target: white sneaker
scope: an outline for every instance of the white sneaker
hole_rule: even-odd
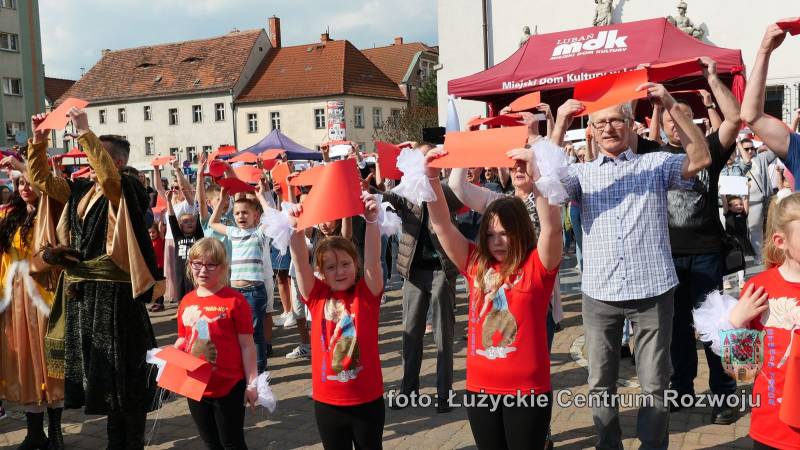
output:
[[[293,312],[288,312],[286,317],[283,323],[283,328],[287,329],[293,327],[297,325],[297,321],[295,316]]]
[[[286,358],[291,359],[295,359],[306,358],[310,357],[310,346],[307,344],[300,344],[292,351],[286,355]]]
[[[287,316],[287,312],[286,314],[285,312],[281,314],[276,316],[273,316],[273,325],[276,326],[281,326],[285,323]]]

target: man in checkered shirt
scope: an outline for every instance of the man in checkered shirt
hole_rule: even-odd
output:
[[[649,83],[639,87],[647,90],[649,99],[669,112],[681,134],[681,141],[687,143],[685,156],[661,152],[639,155],[630,148],[630,143],[636,141],[633,116],[630,105],[622,104],[589,114],[592,136],[600,151],[595,161],[570,166],[570,176],[563,180],[572,200],[580,202],[583,233],[584,270],[582,274],[582,313],[588,351],[590,393],[599,395],[600,405],[593,405],[592,413],[598,436],[597,449],[623,449],[617,408],[611,404],[610,396],[616,393],[623,322],[627,317],[634,325],[638,376],[643,394],[653,397],[654,403],[640,408],[636,431],[644,449],[667,449],[669,409],[664,403],[664,391],[668,389],[671,369],[670,358],[674,287],[679,283],[672,261],[668,233],[667,190],[691,188],[695,175],[710,164],[711,160],[704,135],[691,120],[677,108],[675,101],[662,85]],[[583,105],[575,100],[569,100],[559,108],[557,129],[566,130],[574,115],[583,110]]]

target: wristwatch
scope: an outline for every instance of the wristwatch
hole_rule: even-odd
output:
[[[716,109],[717,107],[716,103],[712,103],[711,105],[705,105],[706,109]]]

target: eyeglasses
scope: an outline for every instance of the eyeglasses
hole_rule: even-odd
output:
[[[199,261],[191,261],[190,263],[193,270],[198,271],[202,270],[202,268],[204,268],[209,272],[211,272],[216,271],[219,266],[219,264],[211,263],[203,263]]]
[[[603,130],[606,126],[610,124],[613,128],[618,129],[622,128],[626,124],[626,119],[608,119],[610,120],[592,122],[592,126],[597,130]]]

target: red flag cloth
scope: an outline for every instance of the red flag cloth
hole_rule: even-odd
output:
[[[73,98],[68,98],[63,102],[54,110],[47,115],[43,122],[36,127],[36,131],[49,130],[59,130],[64,129],[70,120],[67,114],[73,107],[84,108],[89,104],[89,102],[81,99]]]
[[[744,68],[742,66],[738,66],[733,69],[732,73],[734,74],[732,83],[731,90],[733,94],[740,104],[743,100],[744,94],[746,86],[746,81],[743,72]],[[745,125],[743,121],[742,126]]]
[[[217,184],[226,189],[228,194],[233,195],[237,193],[244,192],[255,192],[255,187],[237,178],[228,178],[221,178],[216,180]]]
[[[510,103],[509,107],[511,112],[517,112],[528,111],[536,108],[541,103],[541,93],[537,91],[522,96]]]
[[[793,18],[782,19],[776,23],[782,30],[789,32],[792,36],[800,34],[800,17],[795,17]]]
[[[446,133],[444,148],[447,154],[433,161],[430,167],[449,168],[494,167],[514,167],[516,161],[506,156],[506,152],[515,148],[523,147],[527,143],[528,133],[526,127],[507,127],[485,130]]]
[[[644,68],[631,71],[611,74],[595,78],[578,83],[574,89],[573,98],[584,104],[584,110],[576,116],[581,116],[613,106],[636,99],[644,98],[648,95],[646,90],[636,91],[636,87],[648,82],[647,72]]]
[[[683,60],[660,64],[655,64],[646,68],[648,81],[655,83],[661,83],[670,80],[703,72],[702,68],[697,58]]]
[[[302,207],[302,212],[298,219],[296,229],[301,230],[323,222],[331,221],[364,213],[364,205],[361,199],[361,188],[360,175],[355,159],[346,159],[327,164],[319,175],[319,179],[303,202]]]
[[[208,362],[170,346],[165,346],[154,356],[167,362],[157,384],[165,389],[196,401],[200,401],[211,377],[212,367]]]
[[[396,180],[400,180],[402,176],[402,172],[397,167],[397,158],[402,150],[399,147],[389,143],[381,141],[375,141],[376,151],[378,155],[378,162],[382,178]]]

